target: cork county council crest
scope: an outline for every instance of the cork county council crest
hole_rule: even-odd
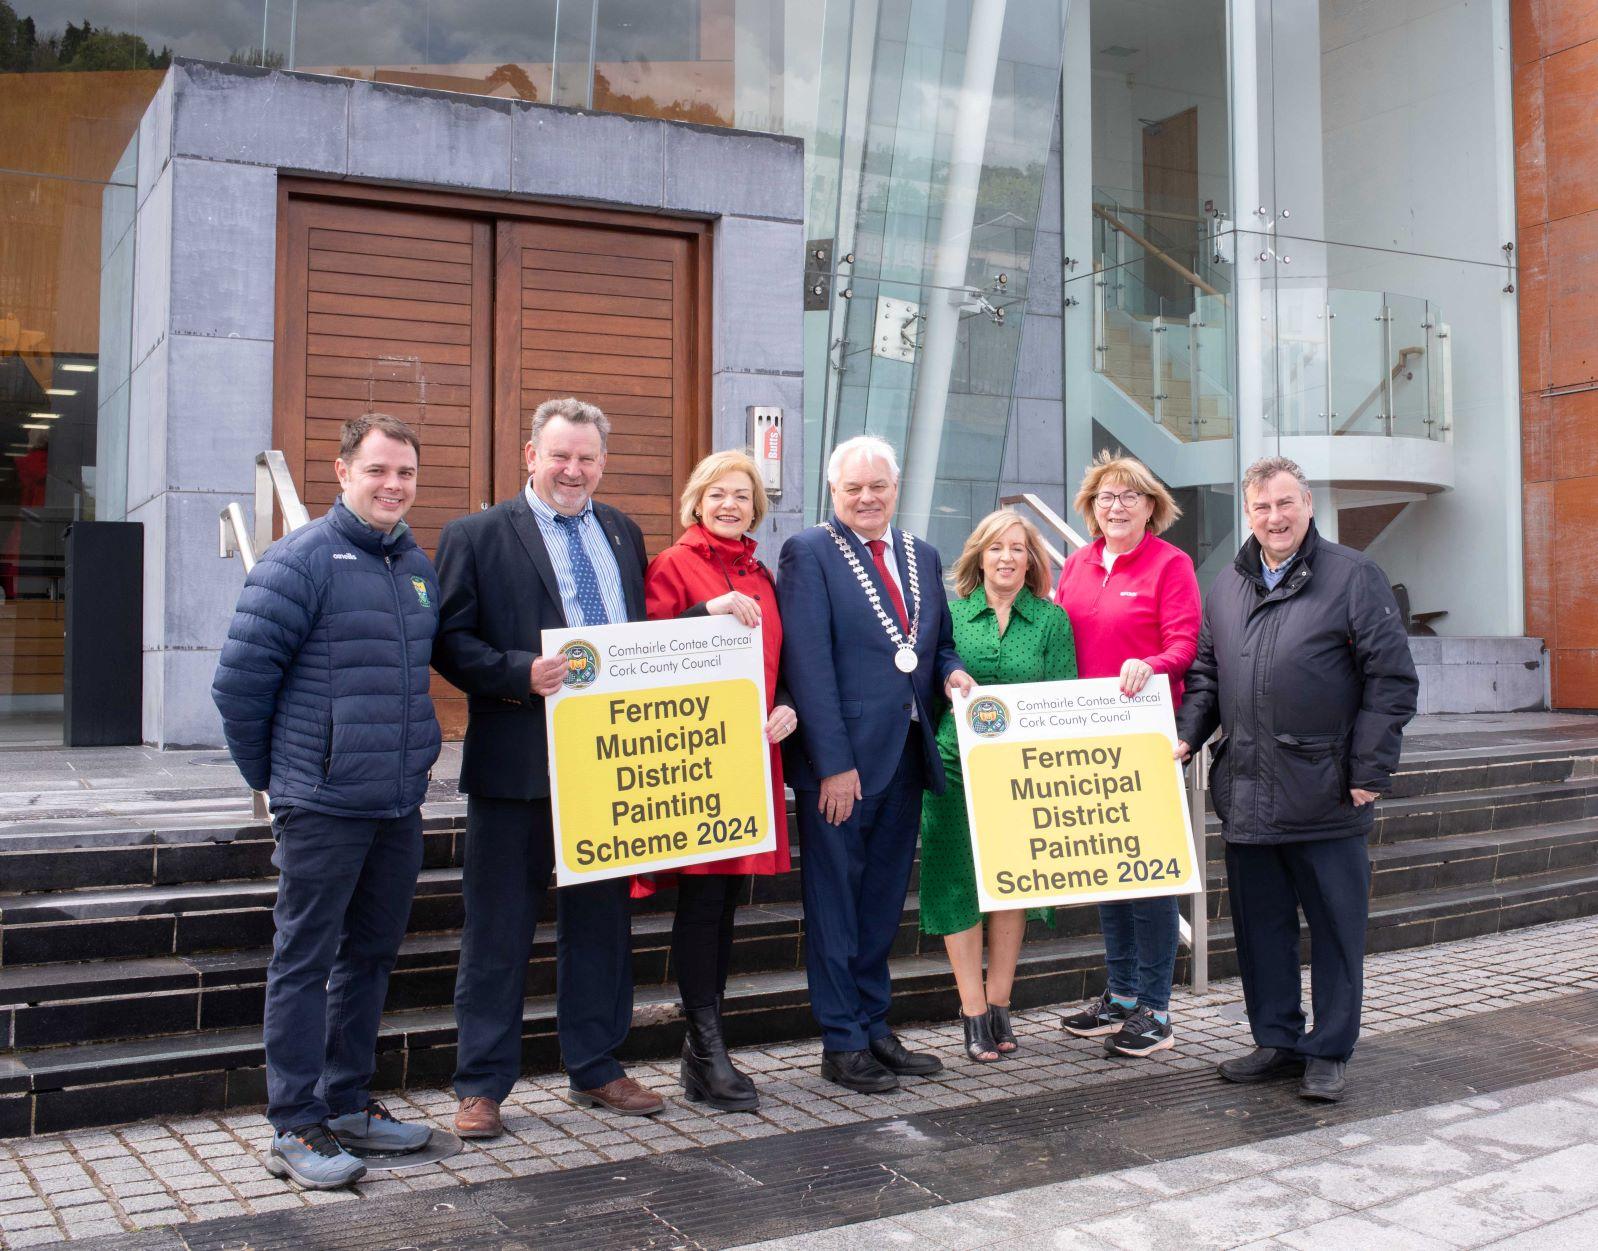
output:
[[[975,734],[985,737],[992,737],[1003,733],[1008,729],[1009,721],[1008,709],[999,699],[989,696],[983,696],[972,702],[968,709],[967,715],[970,727]]]
[[[569,666],[562,682],[566,688],[582,688],[592,685],[599,675],[599,659],[596,649],[590,644],[581,640],[574,640],[562,648]]]

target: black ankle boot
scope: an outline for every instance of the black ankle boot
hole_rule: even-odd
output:
[[[759,1107],[759,1096],[753,1082],[733,1065],[725,1046],[718,1005],[684,1009],[687,1029],[682,1051],[680,1076],[688,1101],[697,1103],[704,1102],[721,1111],[752,1111]]]

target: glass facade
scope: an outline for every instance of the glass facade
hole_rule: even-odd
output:
[[[72,518],[124,514],[128,395],[137,125],[172,54],[797,135],[806,141],[805,498],[810,516],[825,510],[825,455],[839,439],[869,430],[905,449],[903,519],[949,550],[1002,495],[1029,490],[1063,513],[1085,463],[1099,447],[1125,447],[1169,483],[1187,514],[1171,536],[1210,574],[1236,550],[1240,464],[1273,449],[1299,457],[1315,480],[1321,527],[1366,549],[1453,633],[1519,633],[1518,497],[1513,270],[1502,246],[1514,234],[1507,39],[1501,5],[1445,0],[1421,6],[1342,0],[490,0],[251,0],[183,2],[0,0],[0,535],[0,714],[37,716],[59,707],[60,661],[42,644],[60,596],[61,531]]]

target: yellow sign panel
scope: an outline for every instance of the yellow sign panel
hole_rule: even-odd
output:
[[[763,673],[759,635],[724,617],[545,632],[545,648],[566,651],[569,669],[562,692],[547,700],[558,884],[565,885],[762,852],[774,848]]]
[[[1166,680],[1158,676],[1143,695],[1131,701],[1120,696],[1115,678],[979,688],[959,711],[962,759],[980,906],[986,911],[1197,892],[1201,887],[1180,770],[1173,758],[1174,729]]]

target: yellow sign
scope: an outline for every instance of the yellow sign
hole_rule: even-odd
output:
[[[543,632],[544,653],[565,652],[569,666],[561,692],[545,701],[551,754],[550,773],[558,885],[657,871],[771,850],[775,845],[767,742],[763,655],[760,633],[720,616]]]
[[[1175,734],[1167,678],[1157,674],[1136,698],[1120,695],[1118,678],[979,687],[956,708],[980,907],[985,911],[1201,892],[1202,888],[1180,769],[1172,756]]]

